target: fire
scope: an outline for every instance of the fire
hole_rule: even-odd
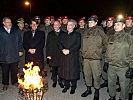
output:
[[[24,79],[22,79],[18,78],[18,81],[21,87],[23,87],[25,89],[33,90],[37,89],[41,89],[43,86],[43,81],[41,80],[43,80],[42,76],[39,75],[40,69],[38,66],[33,66],[33,62],[29,63],[24,65],[27,66],[27,69],[23,68],[24,74]]]

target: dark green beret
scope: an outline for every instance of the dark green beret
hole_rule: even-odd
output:
[[[87,20],[89,21],[93,21],[97,22],[99,20],[95,17],[92,17],[92,16]]]
[[[120,22],[125,23],[125,19],[123,18],[117,18],[113,20],[113,22],[114,24]]]

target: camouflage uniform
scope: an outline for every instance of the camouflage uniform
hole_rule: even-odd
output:
[[[99,27],[95,26],[93,27],[88,29],[84,32],[83,36],[83,40],[82,55],[84,59],[84,63],[83,70],[85,78],[85,81],[87,86],[91,86],[93,85],[92,82],[92,77],[93,75],[94,83],[94,87],[95,89],[99,89],[100,87],[100,77],[102,69],[101,70],[101,65],[100,61],[102,58],[102,54],[104,46],[105,48],[106,42],[106,37],[104,33]]]
[[[110,35],[108,39],[108,42],[106,54],[106,62],[110,63],[109,64],[108,73],[108,82],[109,94],[111,97],[115,97],[116,95],[116,81],[118,76],[119,78],[120,86],[121,90],[120,97],[121,100],[128,100],[128,95],[129,83],[129,79],[125,77],[126,71],[130,68],[128,67],[133,67],[132,63],[131,65],[132,58],[132,54],[131,54],[133,49],[131,49],[132,45],[131,47],[132,42],[131,37],[129,34],[125,33],[125,31],[123,30],[119,32],[115,32],[115,34],[114,35]]]
[[[48,25],[48,26],[45,25],[41,28],[39,29],[44,32],[45,32],[45,41],[44,54],[44,59],[45,65],[47,61],[46,54],[46,44],[48,33],[52,31],[53,29],[52,25]]]

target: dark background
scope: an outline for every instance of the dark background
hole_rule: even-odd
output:
[[[65,16],[65,15],[69,16],[69,18],[79,19],[81,17],[85,16],[86,18],[90,17],[90,15],[94,14],[98,15],[99,19],[101,20],[106,18],[109,16],[115,16],[115,17],[119,14],[123,14],[124,16],[133,15],[133,0],[29,0],[31,3],[31,14],[29,6],[25,6],[24,4],[25,0],[1,0],[0,7],[0,21],[3,17],[7,16],[11,17],[14,22],[19,18],[22,17],[28,20],[31,18],[32,18],[37,15],[41,16],[41,18],[44,18],[46,16],[55,16],[56,19],[59,16]]]

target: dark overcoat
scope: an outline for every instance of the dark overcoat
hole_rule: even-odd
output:
[[[64,33],[59,36],[59,48],[61,52],[60,66],[59,69],[59,76],[64,79],[68,80],[79,79],[80,77],[80,69],[79,54],[81,42],[81,37],[79,32],[75,31],[72,32],[68,34],[68,32]],[[70,53],[69,55],[64,55],[62,51],[64,49],[69,49]]]
[[[61,53],[60,52],[57,43],[58,45],[58,39],[59,35],[65,33],[62,31],[58,32],[58,33],[54,31],[53,31],[49,33],[47,38],[46,49],[46,54],[47,58],[48,56],[52,56],[50,57],[53,59],[49,60],[49,65],[54,66],[59,66],[59,61]]]
[[[0,27],[0,63],[14,63],[19,61],[19,52],[23,52],[23,48],[21,35],[20,35],[19,31],[16,30],[18,29],[12,28],[11,27],[10,33],[7,32],[3,26],[1,29]]]
[[[35,65],[37,65],[41,68],[45,67],[44,66],[44,57],[43,50],[45,42],[45,33],[43,31],[37,30],[36,29],[35,34],[34,38],[32,35],[32,31],[30,30],[24,33],[23,41],[23,45],[25,50],[25,59],[26,63],[29,62],[33,61]],[[36,49],[36,50],[35,54],[31,54],[27,51],[30,49]]]

